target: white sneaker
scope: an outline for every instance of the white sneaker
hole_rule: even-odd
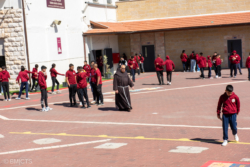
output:
[[[51,92],[51,94],[55,94],[54,95],[58,93],[54,92]]]
[[[169,85],[171,85],[171,82],[169,82]]]
[[[227,139],[226,141],[225,139],[222,144],[222,146],[226,146],[228,143]]]
[[[3,94],[1,93],[0,93],[1,96]]]
[[[27,97],[26,100],[29,100],[31,98]]]
[[[81,103],[80,101],[79,106],[82,106],[82,102]]]
[[[22,98],[17,97],[16,100],[20,100]]]
[[[46,109],[46,112],[53,110],[52,108],[48,107],[46,107],[45,111]]]
[[[44,108],[42,108],[42,112],[46,112],[46,109]]]
[[[96,102],[97,101],[92,101],[91,104],[95,104]]]
[[[237,134],[235,135],[234,135],[236,143],[237,142],[239,142],[239,138]]]
[[[215,77],[216,78],[218,78],[217,74]]]
[[[59,94],[63,93],[59,90],[58,89],[56,93]]]
[[[11,99],[8,99],[8,101],[11,101]]]

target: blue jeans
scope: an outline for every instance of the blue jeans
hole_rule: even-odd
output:
[[[248,77],[250,80],[250,68],[248,68]]]
[[[198,65],[197,66],[197,72],[200,72],[200,69]]]
[[[186,62],[182,62],[184,72],[186,69]]]
[[[224,116],[224,113],[222,118],[223,130],[223,140],[228,140],[228,125],[229,123],[233,134],[234,135],[238,134],[237,133],[237,114],[225,114]]]
[[[130,75],[132,76],[132,79],[135,83],[135,69],[131,69]]]
[[[240,74],[242,74],[241,69],[240,63],[236,64],[236,66],[239,70]]]
[[[26,98],[28,98],[28,94],[29,86],[28,82],[22,82],[21,85],[19,94],[18,98],[20,98],[22,94],[23,88],[25,85],[26,93]]]
[[[211,73],[212,67],[208,67],[208,77],[210,78],[211,77]]]
[[[190,70],[192,72],[194,72],[196,67],[196,60],[192,59],[191,61],[191,65]]]

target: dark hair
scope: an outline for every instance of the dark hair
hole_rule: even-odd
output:
[[[200,55],[202,56],[203,54],[201,51]]]
[[[51,69],[50,69],[51,71],[54,67],[55,69],[56,64],[54,63],[53,62]]]
[[[182,50],[182,53],[185,53],[185,50]]]
[[[82,66],[78,66],[77,69],[77,70],[80,69],[78,70],[83,70],[83,67]]]
[[[160,57],[160,54],[158,54],[157,57]]]
[[[39,67],[37,63],[35,66],[37,69]]]
[[[220,56],[220,54],[217,54],[217,56]]]
[[[135,56],[131,56],[132,60],[134,57]]]
[[[69,64],[69,67],[75,66],[73,64]]]
[[[4,66],[2,66],[3,71],[5,69],[7,68]]]
[[[21,71],[24,71],[25,69],[25,67],[23,66],[21,66]]]
[[[87,62],[86,59],[84,62],[88,63]]]
[[[216,53],[218,52],[213,52]]]
[[[48,68],[45,66],[41,66],[41,70],[46,69]]]
[[[2,69],[1,65],[0,68]]]
[[[233,88],[234,89],[232,85],[227,85],[226,90],[226,91],[233,92]]]
[[[195,51],[192,51],[192,53],[195,53]]]
[[[134,55],[139,55],[137,53]]]

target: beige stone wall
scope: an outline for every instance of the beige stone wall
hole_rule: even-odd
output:
[[[20,9],[14,9],[10,10],[6,10],[0,11],[0,38],[4,38],[4,45],[5,55],[6,65],[7,69],[10,74],[11,78],[9,84],[10,82],[10,89],[17,89],[20,87],[16,84],[15,80],[20,70],[21,65],[27,66],[26,65],[26,60],[24,42],[23,22],[22,17],[22,10]]]
[[[151,19],[155,18],[174,17],[178,16],[197,15],[203,14],[220,13],[240,11],[246,11],[250,10],[250,1],[248,0],[192,0],[142,0],[144,1],[121,2],[115,3],[118,5],[117,12],[117,20],[120,21],[130,20]]]
[[[250,51],[250,26],[237,26],[233,27],[215,28],[199,29],[195,30],[175,31],[165,31],[165,44],[166,54],[170,55],[170,57],[176,65],[178,70],[182,69],[180,58],[181,50],[185,49],[187,54],[190,54],[194,50],[198,53],[203,52],[205,56],[213,54],[215,51],[221,54],[223,60],[224,60],[222,64],[222,68],[228,68],[227,40],[232,39],[242,39],[242,47],[243,65],[244,68],[245,66],[246,59]]]
[[[129,59],[131,53],[130,44],[130,35],[128,34],[124,34],[126,35],[118,35],[118,42],[119,48],[119,52],[121,56],[122,56],[124,52]]]

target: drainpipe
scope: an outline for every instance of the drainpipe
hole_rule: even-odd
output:
[[[83,61],[87,61],[86,58],[86,49],[85,40],[85,36],[83,34],[83,39],[84,51],[84,58],[85,60]],[[89,61],[89,63],[90,63],[90,62]]]
[[[26,19],[25,15],[27,15],[25,13],[24,0],[22,0],[22,4],[23,16],[24,27],[25,39],[25,43],[26,49],[27,59],[28,69],[30,72],[30,68],[29,53],[28,43],[27,32],[26,23]],[[29,76],[30,79],[29,80],[31,84],[31,79]]]

